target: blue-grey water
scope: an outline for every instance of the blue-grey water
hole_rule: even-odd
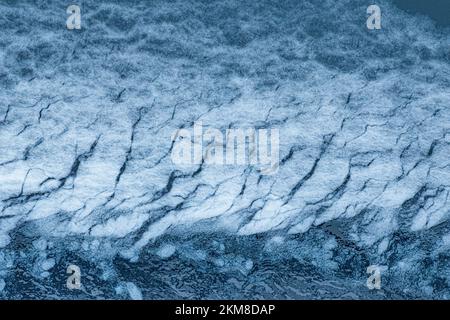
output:
[[[80,0],[81,30],[66,29],[68,1],[0,1],[0,298],[5,299],[450,299],[450,34],[447,1],[375,1],[381,9],[381,30],[366,28],[367,8],[373,0],[284,0],[240,1],[236,0],[112,1]],[[177,166],[171,159],[173,131],[190,127],[197,121],[210,128],[267,128],[280,130],[280,167],[275,174],[265,175],[253,165],[209,165]],[[80,290],[66,287],[68,265],[77,265],[82,273]],[[375,264],[381,270],[381,289],[369,290],[367,267]]]
[[[401,9],[407,11],[408,13],[421,15],[430,17],[438,26],[450,26],[450,1],[446,0],[393,0],[393,3]]]

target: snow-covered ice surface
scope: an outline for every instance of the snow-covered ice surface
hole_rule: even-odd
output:
[[[450,298],[450,27],[436,24],[429,17],[404,11],[386,0],[376,0],[382,11],[382,30],[367,30],[367,8],[373,1],[357,0],[246,0],[112,1],[80,0],[82,30],[66,30],[67,0],[11,1],[0,2],[0,286],[0,297],[4,299],[172,299],[211,298],[337,299]],[[190,128],[195,120],[213,128],[275,128],[280,130],[280,168],[275,175],[263,175],[253,166],[224,166],[202,165],[180,168],[171,162],[172,133],[178,128]],[[81,290],[66,289],[67,266],[73,264],[81,267]],[[367,266],[381,266],[381,291],[366,288]]]

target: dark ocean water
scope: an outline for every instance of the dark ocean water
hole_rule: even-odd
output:
[[[401,9],[414,14],[421,14],[429,17],[435,21],[438,25],[443,26],[450,26],[450,1],[444,0],[393,0],[393,3]]]

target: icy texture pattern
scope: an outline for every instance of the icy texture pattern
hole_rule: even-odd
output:
[[[0,269],[0,298],[67,299],[273,298],[280,299],[366,298],[373,299],[450,298],[450,40],[448,26],[435,26],[430,18],[405,12],[384,0],[376,1],[382,10],[382,30],[368,30],[366,26],[368,0],[153,1],[113,1],[81,0],[82,30],[66,30],[68,1],[1,1],[0,6]],[[252,166],[223,166],[201,165],[184,168],[175,167],[170,158],[173,130],[191,127],[196,120],[211,128],[276,128],[280,130],[280,168],[276,175],[262,175]],[[81,268],[81,290],[66,289],[66,267],[73,263]],[[382,266],[381,290],[368,290],[366,269],[370,265]]]

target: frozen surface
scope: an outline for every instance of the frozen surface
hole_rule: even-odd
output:
[[[382,30],[366,29],[368,0],[194,1],[81,1],[82,30],[66,30],[66,1],[37,1],[1,1],[0,6],[0,269],[0,298],[170,299],[213,298],[339,299],[450,298],[450,40],[448,27],[434,25],[432,19],[400,10],[387,1],[376,1],[382,10]],[[170,157],[174,129],[190,128],[195,120],[210,128],[276,128],[280,130],[280,168],[275,175],[263,176],[253,166],[225,166],[201,165],[181,168],[173,164]],[[81,268],[82,290],[66,289],[66,267],[73,263]],[[368,290],[366,269],[370,265],[382,266],[381,290]]]

